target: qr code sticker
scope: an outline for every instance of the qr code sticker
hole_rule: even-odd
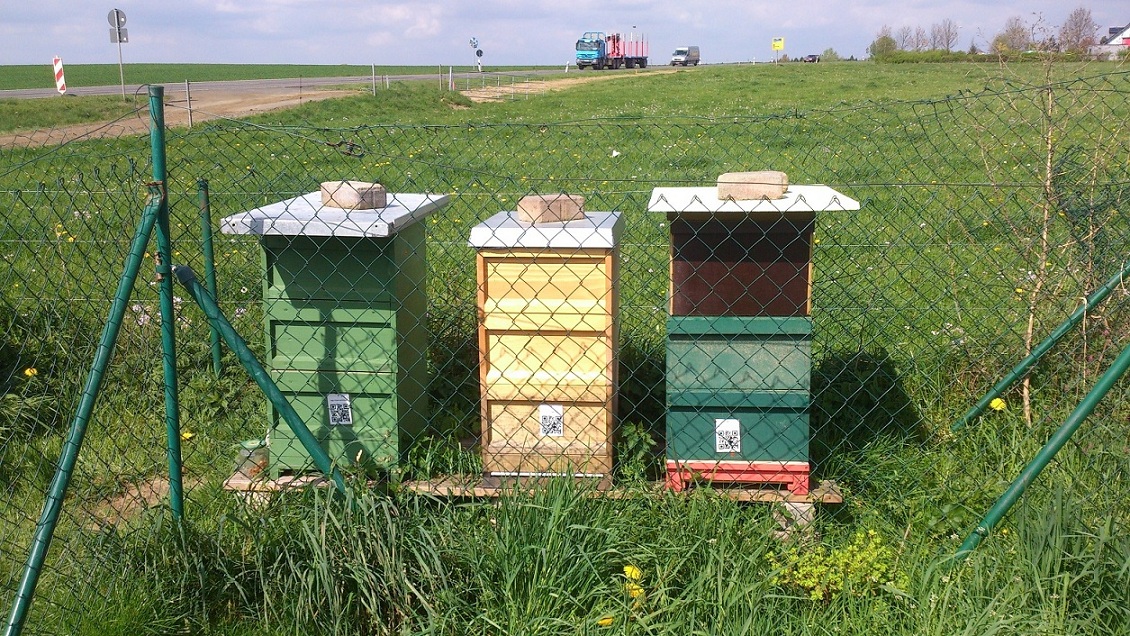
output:
[[[353,421],[349,394],[327,394],[327,400],[329,419],[330,426],[351,426]]]
[[[741,438],[740,421],[736,419],[715,419],[716,445],[716,452],[721,453],[741,453]]]
[[[555,437],[564,437],[564,409],[563,405],[546,405],[544,404],[539,406],[539,412],[540,432],[542,436]]]

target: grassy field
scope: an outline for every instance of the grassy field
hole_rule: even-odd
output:
[[[36,99],[0,99],[0,133],[18,131],[32,131],[70,125],[106,121],[116,119],[147,105],[147,100],[143,97],[131,97],[124,101],[119,96],[85,96],[80,98]]]
[[[589,105],[568,116],[576,101],[566,93],[509,106],[486,104],[467,112],[417,108],[421,92],[432,92],[428,82],[382,94],[381,105],[366,104],[366,109],[379,108],[373,115],[392,113],[407,121],[458,122],[466,119],[504,121],[496,118],[518,117],[520,121],[556,121],[609,115],[640,116],[781,113],[790,109],[827,108],[842,104],[899,99],[937,98],[1001,79],[1002,71],[1020,81],[1030,81],[1042,71],[1036,64],[1017,70],[974,64],[886,65],[846,63],[805,66],[798,64],[749,66],[742,71],[724,67],[673,70],[656,68],[646,72],[561,74],[558,78],[612,77],[618,75],[622,78],[585,89]],[[132,109],[138,97],[126,105],[116,98],[101,95],[39,100],[0,100],[0,131],[25,130],[103,120]],[[368,76],[370,68],[349,66],[137,65],[128,83],[180,85],[186,79],[197,81],[271,78]],[[68,81],[71,86],[116,85],[117,67],[104,65],[77,66],[73,72],[68,66]],[[0,88],[30,88],[41,87],[40,67],[0,66]],[[430,74],[436,69],[417,67],[379,67],[378,75]],[[662,81],[664,94],[646,89],[654,72],[672,76]],[[308,112],[291,110],[282,121],[307,121]],[[1088,67],[1077,65],[1061,72],[1068,76]],[[338,105],[341,110],[353,105]]]
[[[1126,341],[1125,299],[1089,318],[1087,332],[1074,337],[1034,375],[1030,422],[1018,390],[1005,395],[1008,405],[957,436],[947,425],[1023,354],[1029,320],[1044,334],[1126,255],[1127,156],[1106,144],[1126,133],[1128,77],[1113,65],[885,65],[846,63],[687,69],[595,82],[517,102],[476,104],[430,85],[399,84],[375,97],[362,95],[168,134],[174,261],[200,267],[198,180],[207,179],[214,218],[305,192],[330,179],[378,180],[394,192],[450,192],[452,204],[428,220],[430,411],[441,434],[417,446],[381,493],[360,486],[349,503],[317,491],[278,495],[256,508],[221,490],[240,441],[264,434],[265,402],[227,354],[222,378],[212,376],[201,313],[184,302],[177,333],[189,500],[186,524],[176,528],[160,500],[144,493],[165,471],[156,294],[148,259],[134,293],[31,620],[40,633],[429,634],[1121,634],[1130,630],[1130,509],[1125,502],[1127,390],[1122,386],[986,544],[961,565],[950,561],[961,540]],[[779,541],[772,506],[737,504],[705,488],[683,497],[650,489],[663,451],[663,357],[668,228],[645,207],[654,186],[711,184],[722,171],[783,168],[793,183],[825,183],[864,203],[860,212],[821,214],[815,227],[812,452],[817,477],[839,481],[846,504],[823,507],[807,533]],[[406,479],[476,471],[476,453],[458,442],[479,432],[473,253],[466,245],[469,227],[531,192],[583,193],[589,210],[620,209],[628,219],[621,256],[620,434],[616,480],[624,498],[593,497],[584,485],[560,483],[490,502],[412,496],[400,487]],[[2,353],[0,544],[0,579],[8,602],[101,325],[149,177],[147,137],[122,137],[52,148],[6,148],[0,159],[0,189],[10,213],[0,225]],[[260,257],[255,241],[218,236],[220,301],[252,348],[263,354]],[[1051,138],[1056,181],[1045,181]]]

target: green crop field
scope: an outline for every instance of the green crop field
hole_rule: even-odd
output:
[[[159,84],[182,84],[186,81],[192,82],[273,79],[341,77],[368,77],[374,73],[379,76],[392,76],[435,73],[438,67],[362,65],[302,65],[174,64],[132,63],[124,66],[119,74],[119,66],[110,64],[64,64],[68,87],[116,86],[123,80],[130,85]],[[51,64],[38,65],[18,65],[0,66],[0,90],[43,88],[55,88]],[[495,67],[493,71],[527,70],[535,67]]]
[[[377,486],[352,473],[347,498],[316,487],[246,499],[221,487],[234,468],[239,442],[266,434],[267,402],[228,351],[216,378],[203,313],[177,289],[177,368],[187,495],[183,524],[174,522],[167,504],[164,403],[154,244],[149,245],[85,439],[28,623],[28,633],[371,634],[1119,634],[1130,632],[1130,519],[1126,483],[1130,394],[1123,380],[979,548],[962,562],[952,560],[964,538],[1113,361],[1130,334],[1123,286],[982,418],[957,433],[949,426],[1099,285],[1124,265],[1128,243],[1130,74],[1115,64],[880,64],[847,62],[656,69],[481,104],[427,82],[393,82],[389,88],[258,116],[166,131],[166,160],[173,262],[204,271],[200,210],[205,183],[211,220],[315,190],[326,180],[382,182],[390,191],[447,193],[451,204],[427,218],[427,398],[431,429]],[[813,241],[811,458],[814,480],[835,480],[845,502],[818,506],[813,523],[780,538],[780,505],[738,503],[705,486],[678,496],[656,487],[665,455],[665,338],[670,248],[667,218],[646,208],[656,186],[712,186],[725,171],[784,170],[793,184],[825,184],[860,202],[860,210],[818,213]],[[115,107],[87,97],[45,101],[45,115],[0,103],[0,131],[22,131],[0,149],[0,325],[6,327],[0,345],[0,608],[13,599],[53,470],[71,423],[152,177],[150,137],[105,131],[59,146],[38,140],[33,129],[147,114],[144,100]],[[588,210],[617,210],[626,218],[620,253],[619,371],[614,498],[571,480],[549,480],[496,500],[416,495],[407,486],[420,479],[473,479],[481,472],[476,280],[469,228],[529,194],[583,194]],[[254,353],[265,358],[262,256],[255,238],[216,233],[217,300]],[[167,67],[147,81],[175,81]],[[256,67],[211,72],[260,73]]]

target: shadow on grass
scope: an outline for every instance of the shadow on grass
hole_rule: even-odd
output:
[[[869,445],[877,441],[899,444],[919,444],[926,439],[921,416],[907,392],[895,364],[885,349],[874,351],[857,351],[833,355],[823,360],[813,369],[811,423],[812,431],[810,457],[816,475],[825,476],[829,467],[840,456],[857,454]]]

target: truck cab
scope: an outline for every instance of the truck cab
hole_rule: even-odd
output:
[[[671,57],[670,65],[675,66],[689,66],[687,65],[697,66],[700,60],[699,46],[677,47]]]
[[[580,69],[590,66],[598,70],[603,68],[604,61],[607,56],[606,47],[606,35],[602,32],[585,32],[576,44],[576,65]]]

